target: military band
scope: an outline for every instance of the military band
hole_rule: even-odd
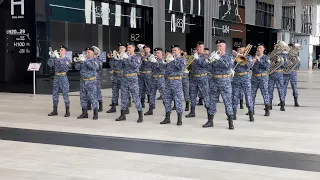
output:
[[[165,110],[165,118],[160,124],[171,124],[171,111],[176,109],[178,126],[182,125],[182,116],[184,111],[188,111],[191,102],[191,111],[184,117],[189,118],[196,117],[195,109],[197,104],[197,97],[199,97],[199,103],[203,103],[207,111],[207,121],[202,128],[214,127],[213,119],[217,112],[217,104],[221,95],[224,103],[229,129],[234,130],[233,121],[237,119],[239,101],[242,110],[244,96],[248,110],[249,121],[254,122],[254,110],[257,91],[259,88],[263,97],[265,108],[264,116],[269,116],[272,105],[274,86],[275,84],[278,90],[280,111],[285,111],[285,100],[287,93],[287,87],[290,81],[293,92],[295,106],[299,106],[297,86],[297,71],[300,67],[300,60],[297,53],[302,49],[299,44],[287,44],[281,40],[275,43],[274,50],[268,55],[264,55],[265,45],[259,42],[256,46],[256,54],[251,57],[249,53],[253,45],[238,44],[236,51],[231,54],[226,52],[226,42],[222,39],[216,41],[216,51],[210,53],[208,48],[204,48],[204,42],[199,40],[191,56],[182,51],[179,45],[171,45],[171,51],[164,51],[159,47],[154,49],[154,54],[151,54],[151,47],[143,44],[137,44],[130,42],[126,44],[118,43],[118,51],[109,52],[108,56],[110,60],[112,87],[112,94],[111,107],[106,113],[115,113],[118,103],[119,95],[121,91],[121,114],[115,121],[124,121],[128,113],[132,97],[139,115],[137,122],[140,123],[144,121],[143,115],[153,115],[155,110],[156,102],[156,92],[159,91]],[[80,71],[80,102],[82,113],[78,119],[88,118],[88,110],[93,106],[93,120],[98,120],[98,112],[103,112],[103,100],[101,90],[100,74],[102,67],[102,61],[99,48],[93,46],[85,49],[85,55],[81,54],[73,59],[74,67]],[[66,58],[67,48],[60,45],[59,53],[50,49],[47,65],[54,68],[53,93],[53,110],[48,116],[58,116],[59,88],[62,92],[66,109],[65,117],[70,117],[69,83],[67,76],[72,60]],[[148,96],[149,110],[143,114],[146,94]],[[183,111],[183,99],[186,103]],[[171,107],[174,101],[174,108]]]

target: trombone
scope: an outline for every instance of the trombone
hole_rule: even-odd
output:
[[[242,56],[242,54],[237,54],[237,56],[235,58],[236,64],[234,68],[232,69],[234,70],[236,69],[238,65],[246,65],[248,62],[247,56],[251,50],[252,49],[252,45],[248,44],[246,47],[244,52]]]

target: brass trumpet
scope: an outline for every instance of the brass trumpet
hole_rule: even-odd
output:
[[[248,44],[246,47],[244,52],[242,56],[242,54],[238,54],[235,59],[236,63],[237,63],[234,69],[239,65],[246,65],[248,62],[247,56],[251,50],[252,49],[252,45]]]
[[[117,57],[119,57],[120,54],[121,53],[115,50],[113,51],[108,53],[108,57],[109,59]]]

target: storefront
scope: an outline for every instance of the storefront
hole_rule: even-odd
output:
[[[119,42],[124,43],[131,41],[137,43],[144,43],[153,46],[153,28],[152,24],[153,14],[152,8],[139,5],[137,1],[128,1],[128,3],[121,1],[106,1],[102,2],[87,0],[37,0],[29,1],[25,5],[24,19],[17,19],[11,18],[10,11],[11,5],[10,1],[1,4],[0,18],[6,19],[10,19],[3,30],[4,32],[10,29],[14,29],[18,30],[18,34],[29,34],[24,40],[25,45],[19,40],[20,44],[16,45],[13,38],[18,37],[13,35],[8,35],[8,47],[3,47],[6,44],[1,44],[3,49],[7,48],[3,60],[0,64],[2,68],[9,67],[5,69],[5,76],[1,76],[0,82],[3,86],[27,84],[30,88],[25,87],[9,90],[13,92],[32,92],[32,72],[26,72],[29,62],[36,62],[41,63],[41,68],[37,75],[37,93],[51,93],[52,85],[52,69],[47,66],[48,52],[49,47],[56,51],[60,45],[64,45],[68,47],[70,51],[68,54],[72,59],[72,54],[77,53],[81,53],[88,46],[96,46],[100,48],[104,62],[104,67],[108,69],[108,60],[106,57],[107,52],[116,49]],[[70,89],[74,91],[79,89],[79,73],[73,67],[68,74],[70,85]],[[103,71],[103,87],[110,87],[110,75],[107,69]],[[15,10],[20,12],[19,8],[15,6]],[[25,49],[23,54],[21,49]],[[30,48],[26,48],[27,44]],[[24,31],[19,30],[24,29]]]

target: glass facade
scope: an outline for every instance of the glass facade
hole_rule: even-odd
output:
[[[48,50],[51,46],[55,51],[61,45],[66,45],[69,49],[69,54],[71,58],[74,53],[81,53],[87,47],[95,46],[99,47],[102,52],[102,56],[104,60],[104,68],[109,68],[109,59],[105,56],[109,51],[116,50],[118,42],[125,43],[131,41],[137,43],[143,43],[152,46],[153,42],[153,27],[152,22],[153,16],[152,9],[135,4],[137,1],[130,1],[130,3],[126,3],[119,1],[109,1],[106,3],[96,1],[78,0],[47,0],[45,5],[46,15],[46,21],[37,21],[37,50],[38,48],[37,62],[44,64],[39,72],[38,81],[39,86],[38,90],[48,94],[52,89],[43,87],[50,87],[53,71],[46,63],[48,56]],[[73,67],[69,73],[70,87],[71,90],[78,90],[78,86],[79,73]],[[110,78],[108,73],[102,73],[107,77],[103,78],[106,82],[103,87],[109,87],[110,83]]]
[[[256,22],[255,24],[259,26],[268,27],[273,27],[274,21],[274,5],[270,4],[264,2],[256,1]]]
[[[204,15],[203,17],[204,11],[204,0],[197,1],[199,0],[192,1],[188,0],[166,0],[165,19],[165,37],[166,35],[165,48],[169,51],[172,44],[177,44],[181,46],[181,48],[189,54],[191,53],[191,49],[195,47],[196,42],[204,40]]]
[[[306,5],[302,7],[301,24],[301,33],[311,34],[312,30],[312,20],[313,8],[312,10],[313,6],[311,5]]]
[[[293,6],[283,6],[282,9],[282,29],[293,32],[294,30],[295,32],[295,7]]]

